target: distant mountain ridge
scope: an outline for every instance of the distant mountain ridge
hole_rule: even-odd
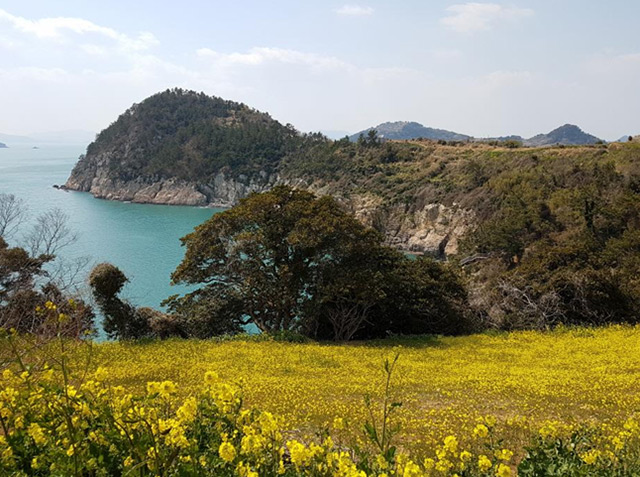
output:
[[[377,126],[366,129],[350,136],[350,141],[357,141],[360,135],[366,136],[370,131],[375,129],[380,137],[387,139],[398,140],[404,140],[421,138],[433,140],[464,141],[472,139],[473,137],[451,131],[426,127],[421,124],[416,122],[397,121],[382,123]]]
[[[3,143],[0,142],[0,148],[7,148],[7,145]]]
[[[392,140],[411,140],[420,138],[434,140],[459,141],[520,141],[526,146],[537,147],[555,145],[587,145],[602,142],[599,138],[585,132],[576,125],[566,124],[545,134],[540,134],[528,139],[515,135],[485,138],[475,138],[471,136],[446,130],[426,127],[417,122],[397,121],[395,122],[386,122],[374,127],[369,128],[350,136],[350,141],[357,141],[360,135],[366,136],[372,130],[376,130],[379,137]]]
[[[583,145],[594,144],[602,141],[598,138],[585,132],[576,125],[566,124],[546,134],[540,134],[525,140],[523,145],[535,147],[553,145]]]

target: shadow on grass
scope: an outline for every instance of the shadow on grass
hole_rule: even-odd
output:
[[[401,347],[410,348],[440,348],[449,347],[450,343],[444,343],[442,335],[401,335],[369,340],[338,341],[326,340],[317,341],[294,333],[278,333],[274,335],[264,334],[244,334],[216,336],[207,339],[185,338],[174,337],[164,340],[145,338],[137,340],[105,341],[96,344],[106,345],[115,344],[124,348],[137,348],[143,346],[155,346],[173,342],[197,344],[198,343],[221,343],[238,341],[252,343],[275,342],[295,344],[303,344],[327,346],[345,346],[352,347],[385,348]]]
[[[424,348],[445,348],[451,346],[444,342],[441,335],[407,335],[405,336],[394,336],[382,339],[360,340],[340,343],[332,342],[328,342],[325,344],[338,344],[348,346],[374,348],[391,348],[400,346],[406,348],[413,348],[417,349]]]

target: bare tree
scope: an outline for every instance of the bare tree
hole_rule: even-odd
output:
[[[76,235],[67,225],[67,216],[59,209],[54,209],[36,218],[33,226],[27,233],[20,233],[19,226],[25,223],[27,216],[23,202],[11,195],[0,194],[0,227],[5,235],[20,234],[24,247],[9,245],[4,237],[0,235],[0,328],[15,329],[20,332],[35,334],[39,336],[52,336],[59,331],[69,336],[81,337],[85,331],[92,331],[94,314],[92,310],[81,297],[78,287],[80,274],[87,268],[88,258],[54,261],[57,252],[76,240]],[[64,326],[64,330],[51,326],[51,321],[40,307],[48,301],[52,301],[69,320]]]
[[[336,304],[327,311],[327,317],[333,328],[335,341],[349,341],[362,327],[367,321],[368,312],[372,305],[364,303],[342,302]]]
[[[502,327],[514,329],[544,329],[566,320],[562,305],[562,301],[557,291],[553,290],[540,294],[536,293],[531,286],[522,286],[508,279],[500,279],[496,285],[501,297],[497,304],[507,318],[506,322],[501,323]]]
[[[68,225],[68,215],[58,208],[54,208],[37,217],[35,224],[30,232],[26,236],[26,243],[33,255],[56,255],[59,250],[77,241],[77,234],[70,229]]]
[[[82,290],[86,278],[86,274],[90,267],[92,260],[90,256],[82,256],[69,259],[63,258],[56,259],[51,265],[48,270],[48,275],[51,282],[55,283],[60,290],[66,293],[79,293],[87,290]]]
[[[7,239],[11,237],[25,220],[27,211],[26,206],[22,200],[15,197],[15,195],[11,194],[0,193],[0,237]]]

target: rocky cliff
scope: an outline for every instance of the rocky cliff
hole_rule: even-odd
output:
[[[236,179],[220,171],[209,180],[197,182],[176,178],[164,178],[140,175],[127,177],[113,174],[109,165],[116,157],[82,157],[65,185],[66,189],[92,193],[97,198],[130,202],[172,205],[230,207],[252,192],[264,192],[279,182],[277,174],[269,175],[264,171],[255,178],[250,179],[246,176],[240,174]]]
[[[354,195],[348,202],[348,206],[363,223],[375,228],[385,235],[388,244],[408,252],[420,254],[427,254],[440,258],[457,254],[459,242],[464,235],[475,227],[476,221],[476,215],[472,209],[464,208],[455,203],[449,206],[438,203],[429,203],[421,207],[405,205],[386,205],[381,198],[368,195]]]
[[[256,179],[241,176],[236,179],[219,172],[211,182],[197,183],[172,178],[155,180],[142,177],[135,177],[127,180],[110,176],[106,161],[88,161],[84,157],[65,185],[66,189],[88,192],[100,199],[171,205],[230,207],[253,192],[263,192],[278,184],[287,184],[307,188],[319,194],[337,192],[332,185],[313,184],[305,180],[289,178],[284,179],[277,175],[260,174]],[[459,240],[475,225],[475,213],[470,209],[466,209],[454,204],[450,207],[433,202],[413,211],[405,206],[388,206],[381,197],[355,194],[342,199],[346,206],[364,223],[377,229],[385,235],[387,243],[408,252],[420,254],[424,253],[441,258],[457,253]]]

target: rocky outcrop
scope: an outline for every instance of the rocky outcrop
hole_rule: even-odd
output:
[[[154,180],[142,177],[137,177],[130,180],[109,177],[99,173],[89,182],[75,179],[73,175],[65,185],[65,189],[89,192],[97,198],[130,202],[171,205],[232,207],[242,198],[253,192],[263,192],[274,186],[278,181],[278,177],[266,177],[262,180],[250,180],[245,177],[231,178],[219,172],[211,183],[203,184],[196,184],[183,181],[175,178]]]
[[[444,258],[457,253],[460,239],[475,226],[476,218],[473,210],[463,208],[454,203],[450,206],[436,203],[430,203],[420,207],[409,205],[386,206],[379,198],[370,196],[356,196],[350,202],[350,207],[356,216],[364,223],[384,233],[387,243],[408,252],[431,255],[440,258]]]
[[[456,203],[449,207],[442,204],[432,203],[406,217],[394,239],[398,243],[406,244],[408,251],[426,253],[442,258],[458,253],[459,240],[475,226],[475,214],[472,210],[460,208]]]
[[[233,178],[221,172],[215,175],[213,179],[200,184],[172,178],[147,177],[142,175],[130,177],[112,173],[111,163],[119,159],[112,154],[107,153],[89,157],[82,156],[74,168],[64,187],[69,190],[88,192],[101,199],[168,205],[209,206],[229,207],[234,205],[242,198],[253,192],[264,192],[279,182],[279,177],[262,172],[253,179],[243,175]]]
[[[108,169],[95,163],[89,164],[83,159],[79,163],[64,187],[73,190],[89,192],[97,198],[144,203],[173,205],[230,207],[253,192],[263,192],[278,184],[286,184],[307,188],[319,194],[339,195],[328,186],[320,184],[309,184],[305,181],[262,173],[253,179],[240,175],[236,179],[219,172],[209,183],[196,184],[174,179],[154,179],[139,177],[128,179],[110,177]],[[406,205],[389,206],[379,197],[372,195],[353,195],[342,198],[345,205],[364,223],[384,233],[388,244],[408,252],[431,255],[441,258],[456,254],[460,238],[475,225],[475,215],[472,210],[462,208],[455,204],[448,206],[432,202],[421,207]]]

